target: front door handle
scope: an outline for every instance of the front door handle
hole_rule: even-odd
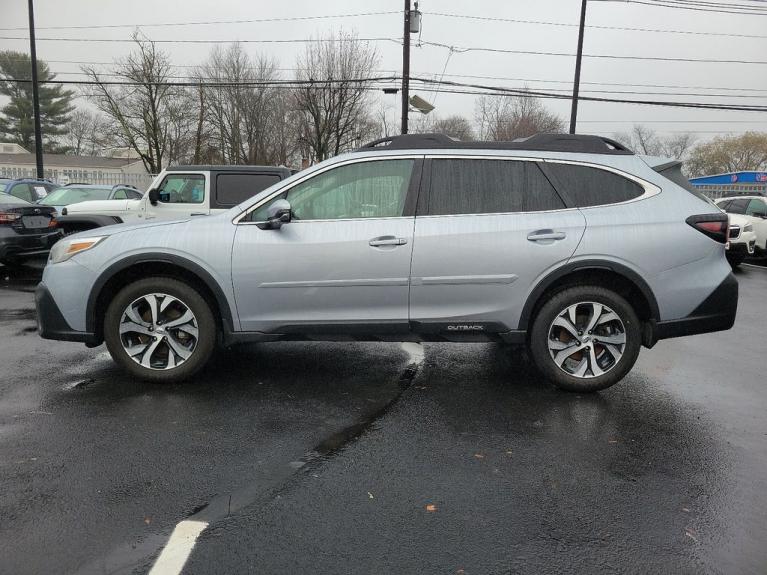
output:
[[[526,238],[530,241],[547,241],[562,240],[566,238],[566,233],[547,229],[548,230],[538,230],[530,233]]]
[[[201,212],[194,212],[189,214],[191,215],[189,216],[203,216],[208,214]]]
[[[390,236],[382,236],[380,237],[374,238],[369,241],[369,245],[373,247],[388,246],[396,246],[403,245],[407,244],[407,239]]]

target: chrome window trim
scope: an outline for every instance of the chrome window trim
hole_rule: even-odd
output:
[[[368,156],[351,158],[331,164],[320,170],[317,170],[296,181],[292,182],[287,186],[280,187],[263,199],[252,205],[232,219],[232,223],[236,225],[255,225],[264,222],[243,222],[241,220],[257,209],[277,196],[281,194],[289,191],[294,187],[310,179],[333,169],[344,166],[357,163],[390,160],[412,159],[416,160],[425,158],[423,154],[398,154],[396,155],[376,156],[372,157]],[[394,216],[382,218],[354,218],[306,220],[302,223],[317,222],[354,221],[367,221],[385,219],[412,219],[412,216]],[[294,222],[290,223],[300,223],[301,219]]]

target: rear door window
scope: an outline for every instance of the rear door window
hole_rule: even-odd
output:
[[[629,201],[637,198],[644,194],[644,188],[637,183],[625,177],[610,171],[594,167],[582,165],[551,162],[545,162],[542,167],[557,187],[574,207],[586,207],[613,204]]]
[[[728,207],[727,212],[737,214],[745,214],[749,203],[749,199],[736,199],[731,202]]]
[[[125,189],[119,189],[114,192],[112,199],[118,200],[127,199],[127,194]]]
[[[419,215],[442,215],[508,213],[555,210],[565,208],[565,204],[535,162],[514,160],[462,159],[432,159],[431,164],[431,183],[426,212],[419,211]]]
[[[14,196],[18,198],[22,199],[28,202],[35,202],[37,199],[36,195],[35,195],[31,185],[26,183],[20,183],[15,185],[10,189],[9,193]]]
[[[746,215],[752,216],[756,214],[764,215],[767,211],[767,206],[763,200],[759,199],[752,199],[749,203],[746,210]]]
[[[281,180],[279,174],[238,174],[218,174],[216,178],[216,202],[222,206],[234,206],[254,196],[260,192]]]

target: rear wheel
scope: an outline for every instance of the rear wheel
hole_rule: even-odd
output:
[[[137,281],[122,289],[108,306],[104,322],[104,340],[113,359],[133,375],[146,380],[161,382],[177,381],[190,377],[205,365],[214,350],[216,338],[216,323],[210,307],[201,294],[190,286],[175,279],[164,277],[155,277]]]
[[[638,356],[641,345],[641,333],[639,321],[633,309],[623,297],[609,290],[596,286],[575,286],[559,292],[542,306],[534,321],[530,336],[530,349],[533,360],[540,371],[556,386],[569,391],[588,392],[607,388],[621,380],[632,368]]]

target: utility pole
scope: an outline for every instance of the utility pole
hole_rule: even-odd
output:
[[[410,0],[404,0],[404,26],[403,49],[402,87],[402,105],[401,128],[401,134],[408,134],[409,92],[410,58],[410,21],[411,7]]]
[[[574,82],[569,133],[574,135],[576,130],[579,89],[581,69],[583,43],[585,23],[587,0],[582,0],[579,31]]]
[[[32,69],[31,73],[33,94],[33,109],[34,119],[35,141],[36,164],[37,178],[41,180],[44,176],[43,156],[41,126],[39,96],[38,72],[37,67],[34,19],[33,0],[28,0],[29,22],[30,52]]]

